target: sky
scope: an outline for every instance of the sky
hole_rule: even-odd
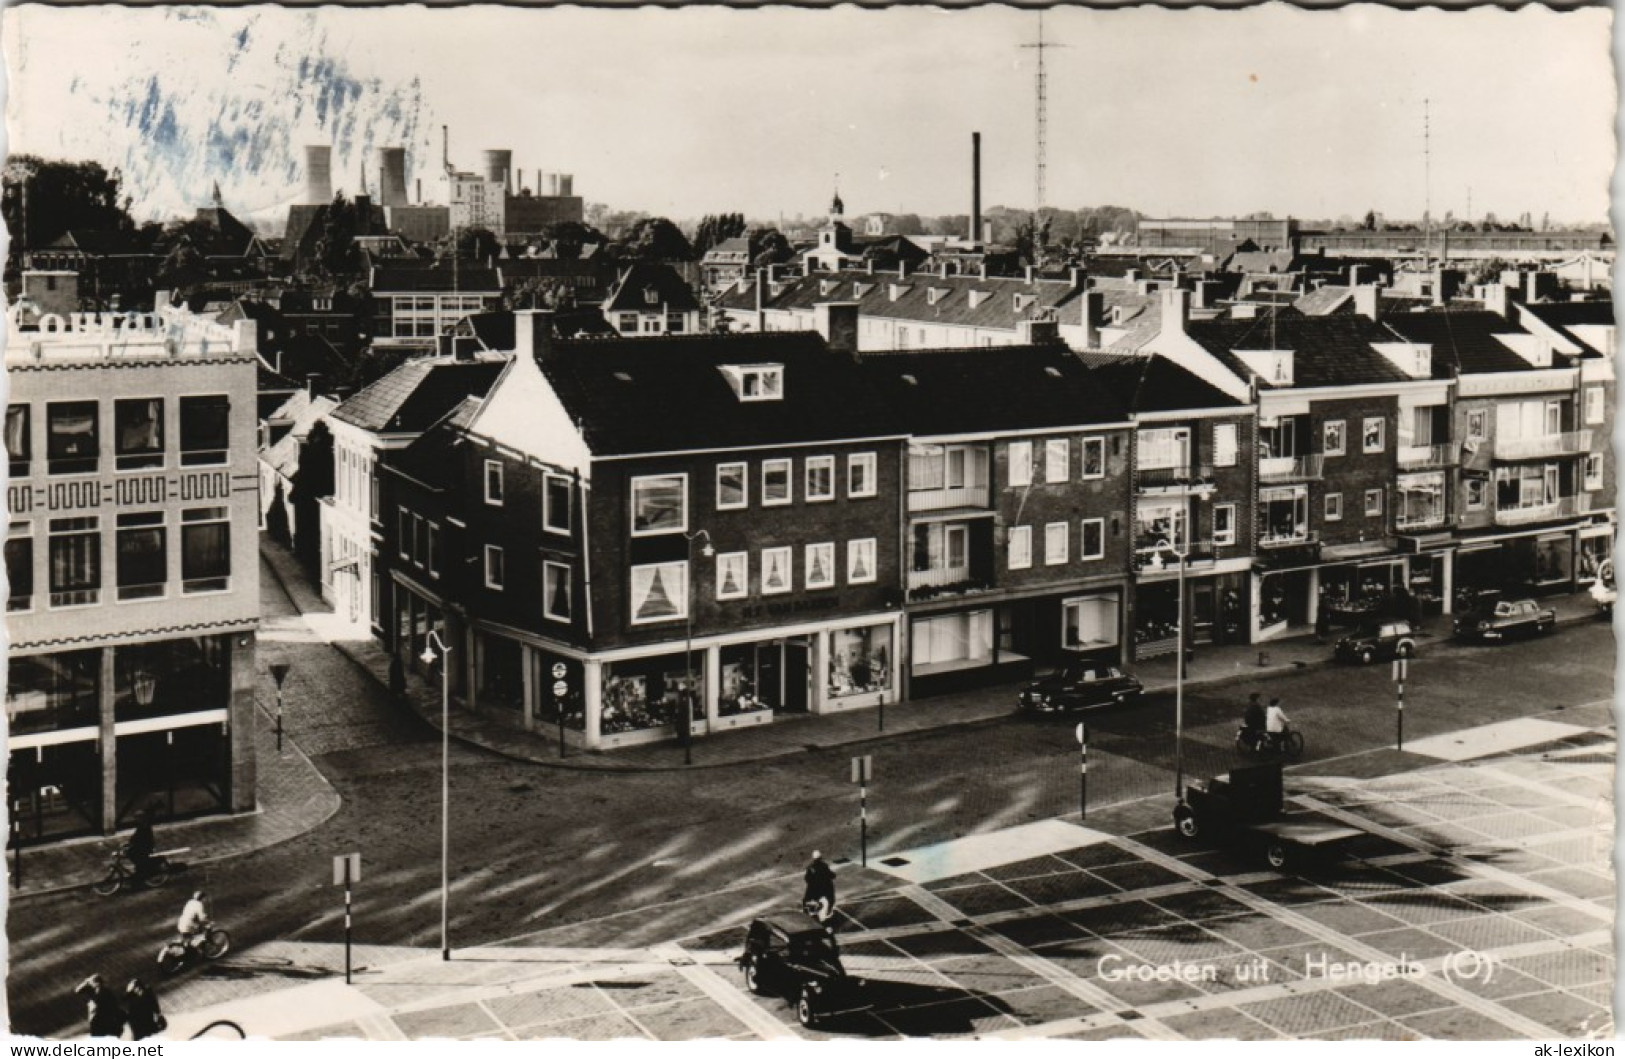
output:
[[[205,203],[217,181],[227,205],[249,216],[273,215],[301,196],[300,145],[333,141],[335,184],[354,193],[372,148],[394,142],[409,147],[409,181],[423,177],[425,198],[442,200],[440,125],[450,126],[452,162],[475,170],[483,148],[509,148],[528,185],[538,169],[571,173],[586,200],[683,219],[729,210],[757,218],[822,214],[837,183],[848,212],[968,213],[971,132],[982,132],[983,204],[1030,208],[1035,200],[1035,76],[1038,13],[998,7],[953,10],[509,9],[49,8],[31,5],[4,11],[10,150],[119,165],[136,193],[138,216],[162,215]],[[1332,10],[1052,10],[1044,18],[1048,98],[1048,205],[1127,205],[1149,215],[1359,217],[1369,208],[1394,218],[1467,213],[1580,222],[1604,220],[1613,165],[1615,88],[1609,9],[1442,12],[1359,6]]]

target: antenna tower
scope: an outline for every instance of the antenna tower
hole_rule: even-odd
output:
[[[1045,50],[1060,46],[1045,41],[1043,31],[1043,10],[1039,10],[1038,37],[1036,42],[1020,45],[1024,48],[1036,48],[1037,56],[1035,80],[1036,132],[1035,157],[1035,197],[1034,216],[1035,232],[1039,214],[1046,204],[1047,132],[1047,77],[1045,63]]]
[[[1424,229],[1425,233],[1424,250],[1424,268],[1431,267],[1431,233],[1432,229],[1431,206],[1431,166],[1430,135],[1430,99],[1424,98]]]

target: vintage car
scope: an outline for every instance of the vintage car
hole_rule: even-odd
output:
[[[1414,655],[1416,648],[1416,633],[1409,621],[1393,620],[1370,624],[1358,631],[1338,640],[1334,648],[1337,659],[1368,664],[1378,659],[1408,658]]]
[[[1533,635],[1550,630],[1555,625],[1556,615],[1553,609],[1541,607],[1535,600],[1499,600],[1489,607],[1457,616],[1454,625],[1455,636],[1462,639],[1493,642],[1523,635]]]
[[[1134,703],[1139,701],[1143,693],[1143,686],[1139,680],[1107,662],[1076,659],[1061,663],[1029,682],[1018,694],[1018,708],[1038,714],[1046,714]]]
[[[868,1007],[864,980],[847,975],[842,963],[834,933],[807,914],[785,913],[755,918],[747,928],[744,951],[735,961],[743,972],[747,988],[759,995],[779,995],[793,1003],[797,1019],[802,1026],[809,1027],[832,1015],[864,1010]]]
[[[1613,607],[1617,593],[1612,560],[1604,560],[1599,566],[1595,580],[1588,591],[1604,617],[1611,617]]]

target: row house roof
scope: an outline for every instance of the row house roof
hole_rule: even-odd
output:
[[[487,392],[503,369],[503,360],[458,360],[422,358],[408,361],[341,404],[331,414],[332,418],[374,433],[420,432],[432,425],[466,397]]]
[[[684,313],[697,312],[700,305],[691,288],[674,269],[662,263],[638,262],[621,271],[606,296],[603,305],[603,312],[643,312],[662,311]]]
[[[1272,316],[1238,320],[1189,321],[1185,333],[1242,379],[1256,379],[1262,388],[1278,388],[1277,384],[1262,376],[1247,365],[1235,351],[1291,351],[1293,360],[1291,388],[1312,388],[1412,381],[1412,377],[1372,347],[1402,340],[1393,332],[1359,314],[1307,317],[1294,313],[1279,313]]]
[[[1535,302],[1523,304],[1522,309],[1578,345],[1585,356],[1612,356],[1612,350],[1598,348],[1591,336],[1579,328],[1588,327],[1615,326],[1614,306],[1611,300],[1594,300],[1592,301],[1548,303]]]
[[[437,264],[427,267],[401,267],[392,262],[386,265],[374,266],[368,284],[375,295],[418,292],[423,293],[454,293],[499,294],[502,289],[502,276],[500,270],[471,264]]]
[[[862,316],[1014,331],[1020,323],[1046,311],[1053,311],[1060,324],[1081,324],[1081,291],[1068,280],[1057,280],[936,274],[920,271],[901,276],[894,272],[843,271],[792,277],[773,286],[764,294],[764,309],[811,312],[815,304],[834,300],[856,302]],[[752,278],[724,290],[717,303],[721,308],[742,311],[756,310]]]
[[[1482,374],[1532,370],[1531,363],[1507,345],[1499,336],[1526,335],[1517,325],[1496,313],[1488,311],[1463,311],[1449,310],[1396,314],[1384,318],[1384,325],[1408,341],[1431,344],[1436,373],[1442,368],[1452,374]]]
[[[1125,409],[1134,414],[1231,407],[1243,408],[1243,403],[1227,395],[1167,358],[1153,355],[1126,355],[1109,351],[1076,354],[1078,358],[1096,378],[1108,386]]]

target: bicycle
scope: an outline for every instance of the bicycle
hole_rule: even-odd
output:
[[[108,868],[100,880],[92,884],[93,891],[100,896],[112,896],[127,887],[134,889],[139,882],[149,888],[156,888],[165,884],[171,875],[178,867],[170,858],[188,851],[184,848],[156,852],[149,858],[145,875],[140,872],[130,857],[127,845],[121,845],[110,853]]]
[[[1261,754],[1276,753],[1294,760],[1300,759],[1304,751],[1305,743],[1302,733],[1291,727],[1276,735],[1260,729],[1249,728],[1245,726],[1238,729],[1235,740],[1236,748],[1241,751]]]
[[[167,974],[177,974],[197,955],[210,960],[218,959],[230,950],[231,940],[228,932],[221,928],[211,925],[190,940],[179,934],[172,936],[159,950],[157,961],[161,969]]]

